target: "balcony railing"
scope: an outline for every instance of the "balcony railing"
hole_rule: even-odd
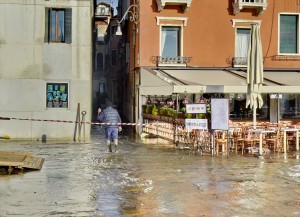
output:
[[[164,10],[162,9],[166,6],[164,5],[181,5],[183,6],[183,10],[186,11],[187,11],[190,6],[192,2],[192,0],[156,0],[158,7],[158,11]]]
[[[232,59],[232,63],[233,67],[246,67],[247,65],[247,57],[233,57]]]
[[[256,10],[258,14],[261,14],[266,10],[267,6],[267,0],[234,0],[233,7],[233,13],[236,14],[238,13],[245,8],[255,9]]]
[[[246,57],[233,57],[232,60],[232,66],[235,67],[247,67],[248,58]],[[265,62],[265,58],[264,56],[262,60],[263,62],[264,64]]]
[[[111,15],[110,8],[102,6],[98,6],[96,9],[95,14],[96,17],[110,17]]]
[[[184,66],[191,61],[192,57],[175,56],[175,57],[157,56],[153,56],[152,59],[152,61],[156,63],[156,65],[161,66],[165,65],[166,66],[171,66],[169,65],[176,66]]]

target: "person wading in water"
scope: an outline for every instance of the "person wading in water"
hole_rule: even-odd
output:
[[[105,135],[106,143],[109,148],[109,151],[112,152],[112,146],[111,142],[113,143],[115,148],[115,152],[117,151],[118,141],[118,132],[122,130],[121,123],[121,119],[119,114],[117,110],[112,107],[112,104],[109,100],[107,103],[107,108],[102,111],[101,108],[98,108],[98,112],[97,119],[98,120],[103,123],[104,123],[105,131]]]

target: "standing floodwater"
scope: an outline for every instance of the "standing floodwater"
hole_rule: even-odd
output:
[[[174,149],[172,145],[166,145],[159,142],[140,143],[123,138],[120,142],[118,153],[109,153],[103,139],[96,139],[89,144],[51,143],[0,142],[0,151],[26,151],[45,158],[43,168],[39,171],[33,171],[20,174],[0,176],[0,217],[13,216],[31,217],[56,216],[155,216],[248,216],[300,216],[300,161],[293,157],[285,159],[277,154],[267,159],[261,159],[251,156],[231,155],[229,159],[222,155],[215,157],[189,155],[189,152]]]

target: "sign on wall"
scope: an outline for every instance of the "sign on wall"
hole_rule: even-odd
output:
[[[211,129],[226,130],[228,130],[229,126],[229,100],[227,99],[211,99]]]
[[[270,99],[282,99],[282,94],[270,94]]]
[[[204,103],[199,103],[195,104],[186,104],[186,113],[195,114],[205,114],[206,112],[206,104]]]
[[[208,128],[208,123],[207,119],[185,119],[185,127],[188,129],[194,129],[207,130]]]
[[[49,108],[68,108],[68,83],[46,83],[46,107]]]

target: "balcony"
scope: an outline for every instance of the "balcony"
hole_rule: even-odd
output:
[[[183,7],[183,11],[186,12],[190,6],[192,2],[192,0],[156,0],[158,7],[158,11],[164,10],[162,9],[167,5],[181,5]]]
[[[184,67],[191,61],[192,57],[186,57],[180,56],[172,57],[154,56],[152,56],[152,61],[155,62],[157,66],[184,66]]]
[[[111,17],[111,14],[110,7],[108,7],[104,5],[98,5],[95,12],[95,16],[99,18],[104,17],[104,18],[109,17]]]
[[[266,9],[267,7],[267,0],[234,0],[233,7],[233,13],[236,14],[240,12],[242,10],[246,8],[251,9],[252,9],[256,10],[258,15],[262,14]]]
[[[247,57],[233,57],[232,59],[232,63],[233,67],[247,67],[247,61],[248,61]]]

